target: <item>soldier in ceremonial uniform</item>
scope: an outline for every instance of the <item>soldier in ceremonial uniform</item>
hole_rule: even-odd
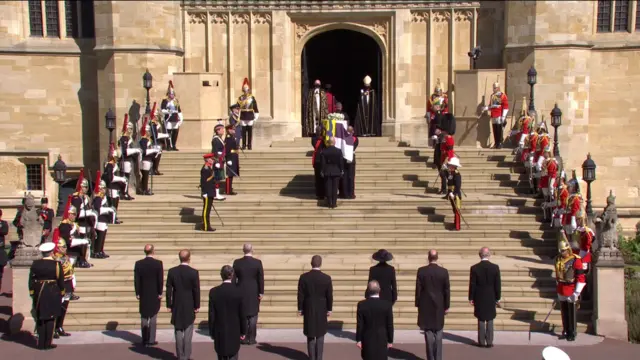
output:
[[[240,169],[239,164],[238,145],[236,141],[235,128],[234,126],[229,124],[226,127],[227,134],[225,138],[225,156],[226,164],[228,171],[225,185],[225,193],[228,195],[237,195],[237,193],[233,191],[233,179],[235,176],[239,176]]]
[[[161,104],[161,111],[165,117],[165,125],[170,137],[170,150],[177,151],[177,147],[176,147],[178,138],[179,130],[183,122],[183,117],[179,103],[176,97],[172,81],[170,79],[167,91],[166,97]]]
[[[67,254],[67,242],[63,239],[59,238],[59,230],[56,229],[53,236],[54,240],[55,248],[53,257],[62,265],[65,293],[62,300],[62,310],[60,316],[56,319],[54,337],[55,338],[71,336],[63,328],[66,315],[70,301],[79,299],[79,297],[73,294],[75,289],[76,282],[74,269],[69,257]]]
[[[538,180],[534,165],[535,155],[538,143],[538,138],[537,127],[531,131],[525,142],[525,146],[529,145],[528,146],[527,157],[523,159],[524,165],[527,170],[530,182],[531,190],[531,194],[536,194],[538,190]]]
[[[38,338],[38,349],[45,350],[57,347],[52,344],[55,322],[61,313],[61,309],[62,298],[65,294],[63,269],[61,264],[52,257],[55,246],[52,242],[47,242],[39,246],[43,259],[33,261],[30,269],[29,280],[29,291],[33,301],[33,309],[32,313],[36,321]]]
[[[225,200],[226,198],[220,194],[220,183],[226,180],[226,168],[227,164],[225,160],[226,153],[224,135],[224,125],[219,124],[214,127],[215,135],[212,140],[212,152],[215,156],[213,165],[215,178],[215,195],[214,200],[221,201]]]
[[[514,142],[518,144],[517,152],[521,155],[524,150],[525,140],[530,133],[532,125],[534,121],[532,117],[527,113],[526,104],[526,97],[523,97],[521,113],[520,114],[520,118],[517,120],[515,128],[512,130],[512,134],[515,138]]]
[[[580,193],[580,187],[574,170],[572,175],[572,179],[568,183],[568,189],[569,195],[565,209],[563,218],[563,222],[565,233],[568,239],[572,240],[573,235],[577,227],[577,219],[578,213],[582,207],[582,197]]]
[[[545,155],[548,153],[550,154],[551,149],[550,146],[550,136],[549,138],[547,127],[545,122],[541,122],[541,123],[538,129],[538,135],[536,148],[536,152],[534,158],[535,164],[536,174],[538,174],[538,178],[542,178],[543,167],[545,162],[548,157]],[[537,196],[541,196],[543,195],[540,191]]]
[[[77,183],[76,192],[72,195],[71,204],[75,209],[76,213],[76,222],[78,226],[78,230],[75,238],[87,241],[77,245],[72,243],[73,251],[77,251],[78,259],[77,266],[81,268],[89,268],[93,266],[86,261],[89,254],[89,249],[98,216],[96,212],[92,210],[89,196],[87,195],[88,191],[89,182],[84,176],[84,169],[81,169],[80,176]]]
[[[312,159],[312,165],[314,169],[314,181],[316,196],[317,200],[323,200],[325,196],[325,191],[324,180],[321,175],[322,173],[322,154],[325,148],[324,139],[321,133],[321,129],[322,128],[318,127],[315,133],[311,134],[311,144],[313,148]]]
[[[203,227],[203,231],[208,231],[212,232],[216,230],[210,226],[210,214],[212,206],[212,202],[215,195],[216,185],[213,167],[216,155],[212,153],[210,153],[203,156],[205,162],[201,170],[200,187],[203,200],[203,209],[202,213]]]
[[[558,177],[558,164],[556,159],[552,155],[548,148],[544,153],[544,161],[542,165],[541,174],[540,188],[544,197],[543,210],[545,220],[551,220],[551,211],[554,201],[554,197],[557,175]]]
[[[125,116],[122,131],[122,135],[118,141],[121,154],[122,168],[122,173],[127,181],[121,198],[125,200],[133,200],[134,198],[129,195],[129,188],[130,178],[132,171],[136,171],[136,178],[137,176],[137,172],[140,166],[141,149],[131,147],[133,143],[132,135],[133,131],[133,124],[128,121],[128,116],[126,113]],[[138,169],[137,169],[133,166],[138,166]]]
[[[108,161],[105,165],[101,180],[105,182],[106,186],[108,205],[117,211],[120,198],[120,194],[127,186],[127,179],[124,177],[116,175],[119,171],[118,162],[119,155],[115,148],[115,144],[111,143],[109,152]],[[122,222],[116,217],[114,223],[119,224]]]
[[[494,137],[494,148],[502,148],[503,136],[503,130],[506,125],[506,118],[509,108],[507,95],[500,90],[500,86],[497,82],[493,84],[493,93],[491,96],[489,106],[484,108],[484,111],[490,111],[490,116],[492,124],[492,128]]]
[[[161,154],[161,150],[158,145],[154,145],[153,140],[151,137],[151,129],[149,123],[149,116],[145,115],[141,133],[140,146],[142,157],[142,183],[140,189],[140,195],[154,195],[149,187],[149,175],[152,168],[155,158]]]
[[[169,134],[162,132],[163,126],[164,125],[160,124],[158,119],[164,116],[160,110],[159,114],[153,113],[156,109],[156,103],[154,102],[153,108],[152,112],[150,116],[149,128],[151,133],[150,139],[152,140],[154,147],[160,150],[168,149],[167,151],[173,150],[173,146],[171,143],[171,138]],[[159,165],[162,157],[162,153],[160,151],[153,159],[152,165],[151,174],[160,176],[164,174],[159,171]],[[160,141],[164,139],[164,143]]]
[[[96,241],[94,242],[93,251],[91,257],[98,259],[105,259],[110,257],[104,251],[104,246],[109,223],[113,223],[116,216],[116,212],[114,208],[110,206],[105,195],[106,185],[104,181],[96,180],[93,202],[93,209],[99,214],[96,226]]]
[[[552,223],[554,228],[563,228],[563,222],[564,212],[568,202],[569,194],[567,187],[566,180],[565,176],[563,171],[560,175],[560,186],[555,189],[555,194],[556,204],[553,210],[553,221]]]
[[[230,106],[229,125],[232,125],[234,129],[235,135],[236,144],[240,145],[242,134],[242,123],[240,120],[240,105],[236,103]]]
[[[436,120],[436,114],[447,114],[449,111],[448,107],[449,103],[447,94],[443,94],[442,86],[440,80],[441,79],[437,79],[436,85],[433,94],[429,98],[427,104],[427,112],[426,116],[428,124],[429,129],[428,133],[429,137],[429,144],[435,147],[435,140],[434,135],[437,139],[436,128],[436,124],[438,123]]]
[[[42,243],[46,242],[47,239],[51,233],[53,226],[53,220],[55,216],[53,209],[49,208],[48,203],[48,199],[46,196],[41,199],[41,208],[37,211],[43,223],[43,228],[41,242]]]
[[[585,273],[589,272],[591,268],[592,256],[591,252],[593,240],[595,237],[595,232],[591,228],[586,225],[587,221],[584,210],[582,209],[578,212],[577,223],[577,227],[576,231],[578,235],[579,239],[577,243],[578,245],[577,253],[582,260],[583,265],[583,269]]]
[[[447,167],[448,162],[455,156],[454,147],[455,144],[453,136],[449,135],[447,130],[442,130],[441,132],[442,140],[440,146],[441,149],[440,154],[440,164],[442,164],[440,169],[441,173],[441,188],[439,194],[446,194],[447,192],[447,183],[446,179],[448,174]],[[446,200],[446,195],[444,197]]]
[[[461,183],[461,175],[458,169],[461,168],[460,160],[456,157],[452,157],[447,163],[448,171],[447,178],[448,192],[447,196],[452,206],[452,209],[454,213],[454,226],[456,231],[459,231],[461,226],[460,222],[461,220],[461,200],[462,196]]]
[[[240,107],[240,120],[242,124],[242,149],[252,150],[252,144],[253,128],[255,121],[257,121],[259,117],[259,112],[257,102],[255,98],[251,93],[248,79],[245,77],[242,87],[243,94],[238,99],[238,104]]]
[[[577,335],[577,327],[576,304],[583,289],[586,284],[583,266],[582,259],[571,251],[571,247],[565,237],[560,243],[559,248],[559,253],[556,257],[555,262],[555,269],[556,275],[558,300],[561,305],[561,311],[563,327],[563,335],[567,341],[574,341]]]

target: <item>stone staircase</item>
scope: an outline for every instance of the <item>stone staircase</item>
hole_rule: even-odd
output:
[[[492,260],[501,266],[503,286],[503,302],[494,325],[501,330],[538,330],[553,301],[555,285],[551,260],[556,248],[554,233],[539,222],[542,215],[537,203],[523,193],[527,187],[522,168],[511,162],[510,150],[456,148],[463,165],[463,215],[468,223],[459,233],[450,231],[453,219],[450,204],[435,193],[436,172],[431,167],[432,149],[403,147],[385,138],[363,138],[357,151],[356,200],[338,200],[338,208],[333,210],[317,206],[314,194],[309,139],[299,139],[289,142],[275,142],[270,148],[247,151],[241,157],[241,178],[234,181],[238,195],[214,204],[224,221],[224,227],[212,213],[212,224],[219,230],[213,233],[198,232],[202,202],[197,188],[202,163],[201,152],[179,151],[164,154],[160,170],[165,175],[153,177],[153,197],[139,196],[132,202],[121,202],[119,216],[123,224],[110,226],[106,250],[113,256],[107,260],[94,260],[95,267],[77,272],[79,300],[71,304],[65,326],[68,330],[91,329],[134,329],[139,327],[138,307],[133,290],[133,263],[142,257],[143,244],[154,243],[158,257],[165,262],[165,271],[178,264],[177,251],[188,247],[193,253],[192,265],[200,271],[202,291],[202,307],[197,320],[201,325],[206,321],[208,289],[220,283],[219,269],[241,255],[241,245],[246,242],[252,243],[265,268],[265,297],[261,305],[259,325],[264,328],[300,328],[302,320],[296,316],[297,279],[308,268],[311,255],[320,254],[324,257],[323,271],[332,276],[334,284],[334,312],[330,319],[332,328],[354,328],[356,303],[363,298],[372,253],[382,247],[392,252],[398,275],[399,299],[394,308],[396,327],[416,329],[416,311],[413,303],[416,269],[426,263],[426,252],[433,247],[440,252],[440,261],[451,273],[452,303],[446,329],[472,330],[476,328],[473,310],[467,300],[469,267],[478,261],[477,253],[480,246],[490,246],[494,255]],[[590,324],[591,311],[580,309],[580,327],[584,332]],[[552,327],[561,324],[559,311],[555,310],[548,320]],[[169,327],[169,313],[160,312],[159,327]]]

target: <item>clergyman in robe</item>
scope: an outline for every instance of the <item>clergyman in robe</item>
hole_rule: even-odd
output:
[[[313,89],[309,90],[306,102],[306,106],[303,127],[303,136],[311,136],[317,127],[322,125],[322,120],[328,119],[328,110],[327,97],[325,91],[321,88],[321,84],[320,80],[315,80]]]

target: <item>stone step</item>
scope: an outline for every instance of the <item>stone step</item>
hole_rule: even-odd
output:
[[[235,179],[235,182],[241,183],[245,180],[254,180],[259,179],[264,181],[266,173],[270,181],[284,181],[288,182],[298,178],[312,181],[314,174],[312,169],[307,169],[295,171],[288,171],[266,172],[262,169],[258,170],[251,169],[247,170],[243,168],[240,173],[241,179]],[[359,172],[356,175],[356,183],[363,181],[417,181],[422,182],[438,180],[438,173],[434,170],[420,171],[420,174],[406,174],[382,173],[379,171]],[[514,172],[497,173],[489,171],[475,172],[471,175],[465,172],[470,181],[489,181],[493,180],[506,181],[528,181],[528,176],[522,173]],[[178,181],[189,178],[184,171],[170,168],[162,169],[163,175],[154,177],[154,181]],[[201,168],[188,170],[191,175],[195,174]]]
[[[88,330],[139,330],[140,326],[139,315],[127,317],[113,317],[109,319],[74,319],[69,317],[65,321],[65,330],[69,331]],[[532,321],[528,320],[496,319],[494,325],[494,331],[526,331],[540,329],[537,331],[561,331],[562,325],[561,320],[548,320],[548,325],[541,325],[539,320]],[[265,329],[271,328],[280,329],[302,329],[302,318],[293,317],[288,318],[275,317],[271,318],[265,317],[259,317],[258,327]],[[449,330],[461,330],[477,331],[477,320],[471,316],[465,318],[445,318],[445,328]],[[356,319],[330,317],[329,329],[355,329]],[[416,317],[394,318],[394,328],[417,330]],[[159,317],[157,326],[161,329],[173,328],[168,317]],[[207,315],[203,312],[198,314],[197,327],[207,329],[206,319]],[[585,333],[589,324],[578,322],[578,331]]]
[[[287,177],[277,178],[272,178],[267,176],[259,177],[251,177],[234,179],[234,187],[243,188],[264,187],[264,188],[297,186],[298,187],[315,187],[315,180],[313,175],[297,175],[292,178]],[[431,180],[421,179],[401,179],[403,178],[392,179],[356,178],[355,183],[356,189],[376,187],[384,188],[391,187],[425,187],[429,185],[429,182],[440,185],[439,179],[435,175]],[[474,189],[492,186],[506,187],[513,188],[521,185],[525,182],[518,180],[508,180],[478,179],[472,178],[470,179],[465,179],[463,183],[464,188]],[[168,185],[183,190],[201,184],[199,179],[177,176],[158,176],[154,178],[154,185],[161,186]]]
[[[403,154],[399,153],[393,154],[377,154],[373,153],[367,154],[356,154],[356,163],[359,165],[367,165],[371,166],[375,165],[406,164],[424,165],[426,163],[433,163],[434,158],[432,154]],[[259,156],[244,156],[241,154],[239,159],[240,164],[263,165],[302,164],[311,166],[313,155],[310,150],[309,152],[282,154],[271,154]],[[469,154],[465,156],[458,154],[464,167],[475,165],[480,166],[490,166],[496,164],[510,164],[521,167],[521,163],[512,156],[493,156]],[[167,157],[164,153],[162,159],[162,164],[203,166],[203,158],[199,156]]]
[[[315,189],[313,185],[292,186],[286,185],[261,186],[257,184],[248,186],[246,184],[241,187],[234,185],[234,189],[243,195],[259,195],[306,196],[315,193]],[[478,184],[478,186],[464,186],[463,192],[468,195],[487,194],[487,193],[499,195],[516,195],[521,196],[529,193],[529,189],[528,184],[515,187],[502,187],[498,185],[487,186]],[[425,187],[412,186],[410,187],[388,186],[356,186],[356,194],[361,195],[373,195],[382,192],[400,195],[421,195],[425,193]],[[159,185],[154,184],[152,188],[154,193],[162,195],[194,195],[199,196],[199,190],[195,182],[192,184],[193,190],[189,189],[190,186],[176,186],[168,183]]]

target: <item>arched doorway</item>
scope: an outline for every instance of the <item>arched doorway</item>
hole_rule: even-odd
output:
[[[363,80],[366,75],[372,78],[371,87],[377,94],[377,128],[381,130],[382,114],[382,101],[383,97],[382,88],[382,71],[383,65],[382,52],[377,42],[369,36],[357,31],[341,29],[327,31],[314,36],[306,42],[301,55],[302,117],[303,122],[305,112],[308,92],[316,78],[324,84],[332,84],[332,91],[337,101],[341,102],[344,110],[349,116],[352,124],[355,119],[359,100],[360,90],[363,86]]]

